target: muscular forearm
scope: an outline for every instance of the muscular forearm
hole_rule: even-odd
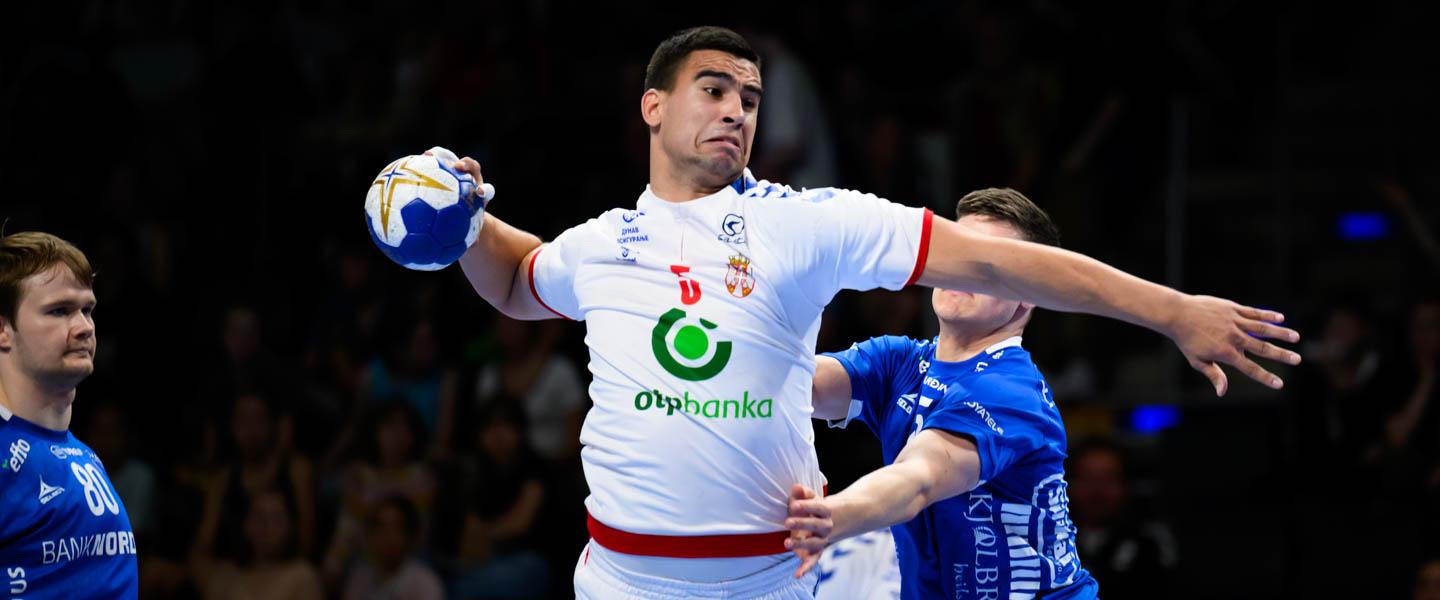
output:
[[[832,542],[870,531],[909,521],[930,504],[929,486],[921,470],[913,465],[897,463],[868,474],[841,492],[824,500],[831,507],[834,529],[830,536]]]
[[[1172,289],[1140,279],[1082,255],[1057,248],[1000,237],[985,236],[969,232],[954,222],[936,218],[933,226],[935,230],[924,274],[920,280],[922,285],[981,293],[1024,301],[1058,311],[1088,313],[1117,319],[1169,334],[1177,305],[1185,295]]]
[[[801,555],[803,565],[796,573],[797,577],[813,565],[826,545],[859,534],[910,521],[928,506],[971,490],[978,484],[980,465],[976,446],[972,438],[936,429],[926,429],[914,435],[892,464],[863,477],[839,493],[827,498],[817,499],[813,491],[798,484],[792,486],[785,527],[793,532],[785,546]]]
[[[525,317],[516,313],[518,308],[512,298],[513,292],[519,283],[516,279],[523,270],[523,261],[528,254],[542,244],[540,238],[509,225],[486,212],[484,225],[477,240],[460,259],[462,269],[476,292],[489,303],[505,314],[519,318]]]

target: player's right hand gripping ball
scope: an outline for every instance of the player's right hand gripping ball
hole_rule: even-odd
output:
[[[441,269],[453,263],[476,241],[483,222],[484,203],[494,191],[487,183],[483,194],[476,194],[472,175],[452,169],[453,153],[433,151],[430,155],[406,156],[393,162],[377,175],[369,189],[365,205],[366,219],[372,240],[387,257],[409,269],[431,271]]]

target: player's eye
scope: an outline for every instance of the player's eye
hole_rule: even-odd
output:
[[[717,97],[721,97],[722,93],[720,89],[715,87],[707,87],[703,88],[706,93],[712,96]]]
[[[58,308],[53,308],[48,311],[47,310],[47,314],[53,316],[65,316],[69,311],[69,309],[65,307],[56,307]]]

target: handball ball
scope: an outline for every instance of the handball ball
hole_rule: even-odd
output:
[[[372,240],[387,257],[409,269],[431,271],[441,269],[453,263],[476,241],[483,221],[484,203],[493,192],[487,183],[483,195],[476,195],[472,175],[451,168],[454,154],[436,147],[429,155],[409,156],[398,159],[384,168],[370,186],[365,205],[366,219]]]

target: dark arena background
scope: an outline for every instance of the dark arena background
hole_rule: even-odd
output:
[[[102,456],[134,522],[144,598],[242,598],[266,582],[250,560],[265,546],[318,572],[327,598],[368,597],[357,567],[383,553],[408,555],[440,576],[450,598],[569,598],[571,572],[586,537],[577,431],[589,405],[583,324],[510,322],[474,294],[458,268],[412,273],[386,260],[366,235],[360,206],[373,175],[391,160],[438,144],[478,159],[499,191],[491,213],[547,239],[607,208],[630,205],[647,182],[647,134],[637,115],[644,67],[655,44],[679,28],[708,23],[738,29],[764,57],[766,93],[751,167],[758,177],[797,185],[856,188],[953,218],[956,199],[971,189],[1008,186],[1022,191],[1055,217],[1065,246],[1156,282],[1284,312],[1302,335],[1300,368],[1267,363],[1287,380],[1284,391],[1268,391],[1231,371],[1232,392],[1219,399],[1164,337],[1104,318],[1041,313],[1025,339],[1052,386],[1070,434],[1069,492],[1083,560],[1110,598],[1435,598],[1440,554],[1440,231],[1436,8],[1430,3],[1185,2],[785,2],[678,8],[683,3],[481,2],[476,3],[64,1],[8,6],[0,72],[0,208],[7,232],[45,230],[74,241],[94,262],[100,347],[95,374],[79,387],[73,430]],[[928,288],[842,294],[827,311],[818,349],[837,350],[876,334],[934,335]],[[879,446],[865,429],[816,426],[818,453],[833,492],[881,464]],[[281,502],[258,502],[265,481],[276,482]]]

